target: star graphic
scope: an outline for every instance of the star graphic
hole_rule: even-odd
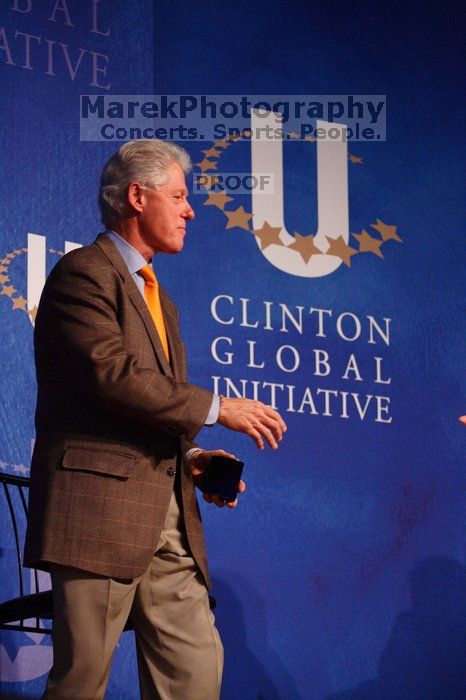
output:
[[[334,255],[338,257],[349,267],[351,267],[351,257],[358,253],[355,249],[347,245],[341,235],[336,239],[326,237],[326,238],[330,245],[327,251],[327,255]]]
[[[228,139],[229,141],[234,142],[239,139],[239,135],[237,134],[232,134],[234,135],[230,135]]]
[[[225,211],[224,209],[224,214],[227,216],[228,220],[226,227],[227,230],[231,228],[238,227],[248,231],[250,231],[248,220],[252,218],[252,214],[245,211],[243,206],[239,206],[236,210],[232,211]]]
[[[33,322],[34,324],[35,322],[36,317],[38,309],[38,308],[39,307],[35,306],[29,311],[29,314]]]
[[[10,281],[10,279],[7,275],[3,274],[0,274],[0,284],[2,284],[2,285],[9,281]]]
[[[9,253],[5,256],[7,260],[12,260],[15,256],[16,255],[12,252],[10,253]]]
[[[204,205],[213,205],[223,210],[227,202],[233,201],[233,197],[229,197],[226,193],[209,193],[208,199],[203,202]]]
[[[216,149],[217,148],[212,147],[211,149],[201,151],[203,152],[206,157],[206,158],[213,157],[218,157],[221,155],[221,151]]]
[[[217,168],[217,163],[209,161],[206,157],[201,162],[197,163],[194,164],[198,166],[200,166],[199,167],[203,173],[204,172],[208,170],[216,170]]]
[[[254,235],[259,238],[261,250],[265,250],[268,246],[273,244],[278,245],[283,245],[279,235],[282,230],[282,227],[273,227],[265,220],[262,228],[253,230]]]
[[[3,265],[9,265],[10,261],[8,258],[8,256],[6,256],[6,257],[0,260],[0,264]]]
[[[18,651],[18,640],[10,641],[13,637],[13,635],[2,635],[2,671],[4,667],[9,670],[18,669],[21,665],[17,662],[25,658],[31,659],[31,663],[35,663],[37,658],[37,663],[41,663],[39,661],[45,657],[40,654],[28,654],[25,649],[34,650],[34,645],[39,643],[39,640],[36,641],[31,639],[31,635],[26,634],[22,636],[20,649],[27,653],[23,656],[21,651],[19,657],[17,657]],[[5,465],[9,471],[14,468],[14,465],[10,463],[5,463]],[[7,692],[5,694],[8,697]],[[2,696],[4,695],[2,691]]]
[[[371,227],[379,232],[384,242],[391,239],[401,243],[403,242],[396,232],[397,227],[393,225],[388,225],[381,221],[382,220],[377,219],[376,224],[371,224]]]
[[[303,259],[306,264],[314,254],[322,254],[322,252],[314,243],[315,235],[303,236],[296,231],[294,233],[295,238],[295,242],[289,245],[288,248],[295,250],[300,254]]]
[[[376,255],[381,258],[385,258],[384,257],[380,249],[383,244],[382,240],[371,237],[369,233],[364,229],[362,229],[361,234],[352,233],[353,237],[359,241],[359,253],[370,252]]]
[[[15,290],[13,286],[9,285],[10,286],[3,286],[3,287],[0,291],[0,295],[7,295],[10,299],[15,291]]]
[[[13,310],[19,309],[25,311],[27,307],[27,301],[21,294],[20,296],[12,299],[13,305]]]
[[[214,141],[214,146],[220,148],[224,149],[228,148],[231,144],[227,141],[223,140],[218,140],[220,141]]]
[[[297,132],[293,131],[292,131],[288,133],[289,138],[298,139],[300,138],[300,136]]]
[[[361,157],[357,157],[352,155],[349,155],[348,158],[352,163],[357,163],[361,164],[363,163],[363,159]]]
[[[26,253],[28,250],[28,248],[22,248],[21,251],[22,253]]]
[[[316,138],[310,135],[308,135],[304,137],[304,139],[305,141],[314,142],[317,140]]]
[[[58,252],[54,249],[49,249],[49,251],[48,252],[52,254],[56,254],[54,253]]]
[[[0,273],[3,273],[8,271],[8,267],[7,267],[4,265],[0,265]]]

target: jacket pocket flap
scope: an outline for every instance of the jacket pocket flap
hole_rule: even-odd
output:
[[[62,465],[65,469],[70,469],[94,472],[115,476],[123,479],[128,478],[130,470],[134,465],[134,456],[127,454],[79,447],[67,447],[63,456]]]

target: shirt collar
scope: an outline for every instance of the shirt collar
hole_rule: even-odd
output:
[[[126,264],[130,273],[131,274],[135,274],[142,268],[148,264],[145,258],[136,249],[117,233],[111,230],[107,230],[106,233],[115,245]]]

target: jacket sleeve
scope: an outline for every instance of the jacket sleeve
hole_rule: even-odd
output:
[[[122,332],[118,319],[118,293],[122,293],[118,272],[111,265],[90,265],[90,256],[81,249],[65,256],[56,266],[46,282],[36,318],[35,341],[37,371],[49,364],[62,374],[66,383],[96,405],[141,423],[180,436],[194,437],[204,424],[212,401],[212,393],[188,382],[180,382],[160,372],[158,365],[153,368],[141,367],[136,358],[124,346]]]

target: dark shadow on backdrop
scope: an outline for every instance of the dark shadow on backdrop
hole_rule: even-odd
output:
[[[221,700],[304,700],[299,693],[292,677],[282,662],[278,654],[268,647],[265,607],[260,596],[250,583],[234,572],[229,577],[228,572],[223,572],[228,581],[214,577],[213,582],[213,589],[217,602],[217,606],[214,612],[225,650],[225,662]],[[248,625],[254,628],[256,642],[260,650],[261,662],[248,646],[244,612],[241,600],[233,589],[233,584],[236,590],[241,590],[242,598],[248,600],[248,609],[252,611],[253,618]],[[266,669],[274,669],[274,681],[268,674]],[[284,630],[284,634],[289,634],[289,630]]]
[[[353,689],[328,696],[325,700],[464,700],[466,696],[466,569],[458,562],[444,557],[431,557],[420,562],[410,576],[411,609],[400,614],[394,624],[387,644],[379,661],[377,678],[366,682]]]

